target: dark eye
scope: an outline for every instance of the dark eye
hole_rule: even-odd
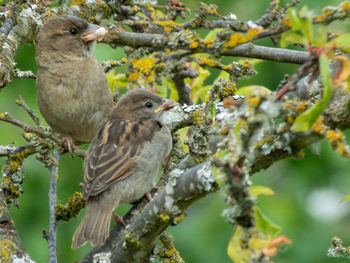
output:
[[[77,34],[77,29],[73,28],[72,29],[71,28],[69,32],[73,35]]]
[[[145,106],[149,108],[153,107],[153,104],[151,102],[147,102],[146,101]]]

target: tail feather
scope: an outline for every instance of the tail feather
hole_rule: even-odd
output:
[[[114,207],[112,208],[107,207],[103,206],[98,202],[93,200],[91,201],[89,200],[87,204],[87,210],[85,215],[81,223],[77,229],[73,237],[72,245],[72,249],[76,249],[83,245],[88,241],[91,240],[91,244],[94,246],[100,246],[104,244],[109,235],[110,220]]]

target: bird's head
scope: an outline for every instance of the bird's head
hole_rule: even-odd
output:
[[[174,107],[178,105],[178,103],[169,99],[165,99],[158,95],[150,91],[142,89],[135,89],[130,91],[121,97],[117,104],[112,111],[111,116],[113,118],[120,118],[124,120],[137,120],[157,118],[161,113]]]
[[[77,56],[82,57],[91,56],[93,47],[96,40],[101,40],[106,33],[108,31],[102,27],[89,23],[79,18],[72,16],[59,16],[57,17],[52,17],[45,22],[38,35],[37,40],[37,53],[48,53],[56,55],[58,54],[67,57],[72,56]]]

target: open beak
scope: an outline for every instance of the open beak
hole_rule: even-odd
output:
[[[108,31],[104,28],[94,24],[89,24],[86,30],[81,36],[81,38],[85,43],[97,40],[99,41],[102,40],[102,39],[107,32]]]
[[[168,99],[163,99],[163,101],[161,105],[162,106],[160,106],[153,112],[157,113],[161,113],[170,109],[178,105],[179,105],[179,103],[175,101]]]

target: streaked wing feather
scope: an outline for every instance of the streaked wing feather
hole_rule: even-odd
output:
[[[124,179],[131,175],[133,171],[132,169],[137,162],[137,158],[140,153],[143,146],[146,141],[151,141],[155,132],[159,130],[162,126],[158,120],[145,120],[143,121],[123,122],[125,121],[117,122],[107,121],[101,128],[97,136],[91,144],[85,164],[84,187],[84,199],[90,196],[94,196],[106,190],[114,183]]]

